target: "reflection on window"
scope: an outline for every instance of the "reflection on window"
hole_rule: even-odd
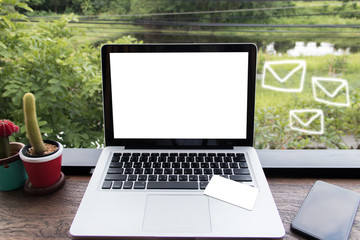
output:
[[[43,133],[49,138],[59,138],[66,147],[98,147],[103,145],[100,56],[99,51],[101,45],[108,42],[125,43],[148,43],[251,42],[256,43],[259,49],[258,57],[255,132],[256,136],[255,143],[256,148],[287,149],[322,148],[360,148],[360,142],[360,39],[360,4],[352,1],[268,1],[208,0],[120,0],[50,1],[30,0],[26,3],[14,3],[5,0],[0,3],[0,11],[3,18],[0,22],[0,92],[1,118],[8,118],[22,125],[21,96],[28,91],[34,92],[38,100],[38,115]],[[24,142],[24,127],[15,139]]]

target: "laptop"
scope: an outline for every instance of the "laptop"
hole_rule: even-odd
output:
[[[135,238],[167,238],[171,237],[196,238],[282,238],[285,232],[275,204],[256,152],[253,148],[256,62],[257,49],[254,44],[141,44],[139,45],[104,45],[101,50],[103,81],[103,94],[105,133],[105,147],[102,152],[71,227],[70,232],[74,238]],[[214,174],[258,188],[260,192],[251,211],[202,194]]]

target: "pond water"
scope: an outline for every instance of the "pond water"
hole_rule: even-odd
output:
[[[350,48],[342,49],[343,48],[336,49],[333,44],[326,42],[321,42],[319,45],[315,42],[308,42],[306,45],[305,42],[296,42],[294,48],[292,48],[286,51],[288,56],[296,57],[303,56],[317,56],[334,55],[338,56],[351,54],[350,53]],[[276,50],[275,47],[275,43],[273,42],[266,46],[266,52],[271,55],[274,55],[278,54]],[[279,53],[280,56],[282,54],[280,53]]]

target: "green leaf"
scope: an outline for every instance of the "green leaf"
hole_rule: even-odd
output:
[[[0,42],[0,47],[4,49],[7,49],[7,47],[1,40]]]
[[[14,24],[9,20],[11,19],[9,19],[5,16],[1,16],[1,19],[5,22],[8,27],[13,29],[14,28],[15,28]]]
[[[31,12],[33,12],[33,9],[29,7],[26,3],[17,3],[17,6]]]
[[[55,79],[51,79],[47,82],[50,84],[58,84],[59,82],[59,80]]]

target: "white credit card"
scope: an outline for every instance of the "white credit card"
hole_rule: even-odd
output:
[[[204,194],[211,197],[224,201],[249,210],[252,210],[253,208],[259,192],[258,188],[247,185],[216,175],[211,178],[211,180],[204,191]]]

